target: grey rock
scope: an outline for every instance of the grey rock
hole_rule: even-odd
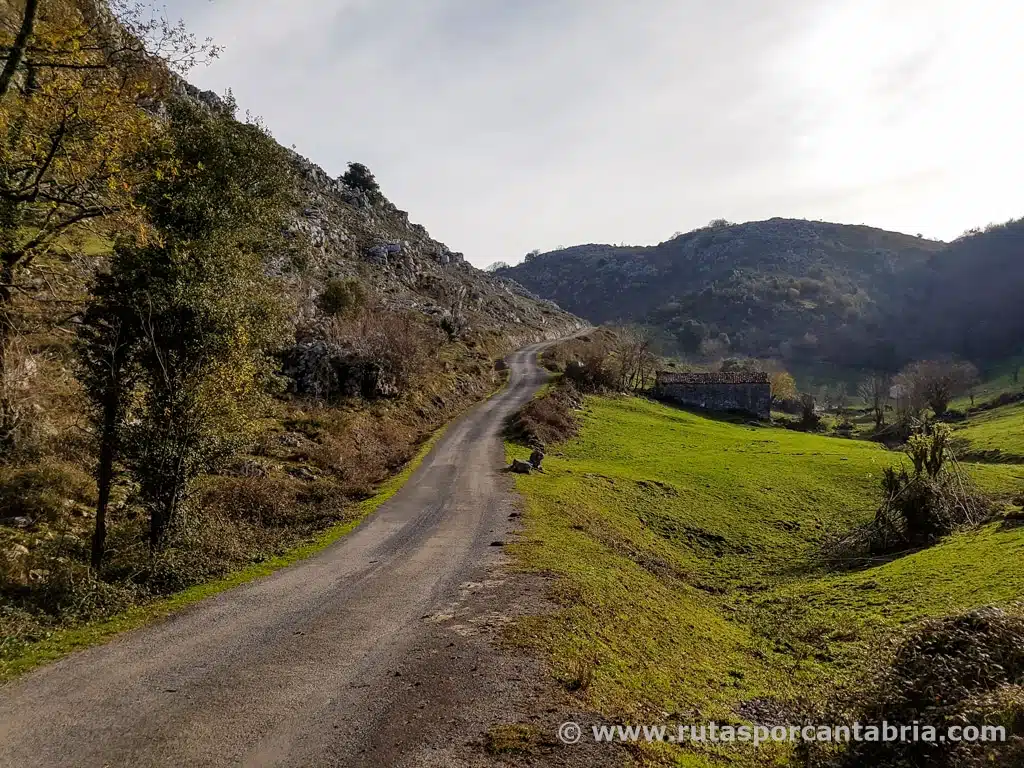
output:
[[[509,469],[511,472],[519,474],[530,474],[534,468],[531,463],[518,459],[514,459]]]

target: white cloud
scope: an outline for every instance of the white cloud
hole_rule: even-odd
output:
[[[970,226],[1024,214],[1018,190],[1024,167],[1015,132],[1021,116],[1014,100],[1024,85],[1024,60],[1017,52],[1016,32],[1024,21],[1024,4],[999,0],[716,0],[520,0],[213,0],[168,0],[169,12],[227,47],[222,59],[194,73],[196,83],[219,91],[232,86],[241,106],[263,116],[277,137],[338,175],[352,159],[369,164],[394,202],[480,266],[498,259],[513,261],[532,248],[598,241],[654,242],[722,215],[735,221],[780,215],[821,218],[949,237]]]

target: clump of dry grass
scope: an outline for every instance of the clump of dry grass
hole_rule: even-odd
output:
[[[580,396],[572,384],[563,379],[556,387],[529,402],[510,417],[506,431],[509,438],[517,442],[533,447],[542,447],[570,439],[577,433],[579,426],[574,411],[581,406]]]

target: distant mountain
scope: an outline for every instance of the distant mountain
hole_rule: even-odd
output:
[[[907,291],[933,270],[933,258],[947,247],[944,243],[870,227],[776,218],[741,224],[718,222],[646,248],[590,244],[530,256],[521,264],[495,273],[515,280],[528,289],[593,322],[625,321],[649,323],[662,329],[667,340],[683,353],[737,354],[827,361],[859,366],[890,342],[884,326]]]

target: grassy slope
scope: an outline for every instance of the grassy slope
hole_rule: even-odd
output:
[[[1024,403],[1016,403],[974,415],[965,426],[956,431],[956,436],[965,439],[969,442],[971,451],[999,451],[1008,457],[1016,457],[1024,462]]]
[[[873,514],[880,472],[898,457],[873,444],[719,422],[641,400],[590,398],[580,437],[547,457],[545,473],[516,479],[527,500],[527,533],[516,551],[526,566],[555,573],[565,611],[524,628],[551,651],[555,674],[571,688],[584,685],[587,702],[606,716],[628,722],[736,720],[735,707],[743,701],[765,696],[790,699],[861,676],[874,647],[894,627],[969,607],[1014,599],[1024,594],[1024,528],[1002,530],[997,525],[874,568],[829,576],[806,567],[816,542],[828,531],[845,529]],[[970,469],[983,488],[1009,495],[1024,487],[1024,467],[979,464]],[[711,752],[667,752],[658,754],[681,765],[714,765]],[[724,761],[745,763],[751,754],[734,751],[717,755]],[[782,755],[762,747],[757,758],[769,762]]]

